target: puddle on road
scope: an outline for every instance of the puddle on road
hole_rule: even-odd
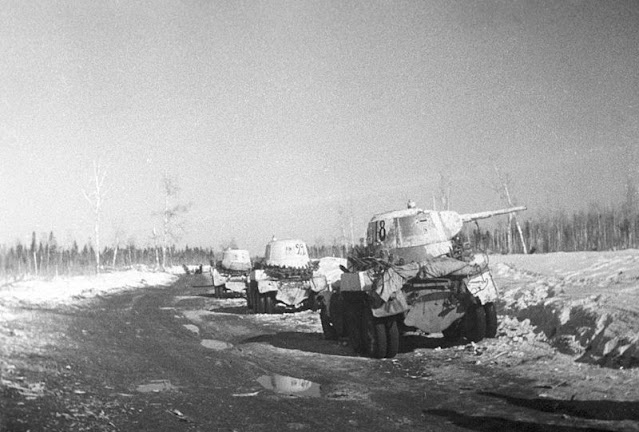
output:
[[[200,328],[195,325],[189,324],[185,324],[184,327],[188,330],[194,333],[199,335],[200,330],[198,329]]]
[[[138,385],[137,390],[138,392],[147,393],[152,392],[156,392],[176,390],[178,388],[173,385],[167,380],[154,380],[147,384]]]
[[[201,341],[201,345],[207,348],[219,351],[232,348],[233,346],[232,344],[227,342],[216,340],[209,339],[205,339]]]
[[[320,397],[320,385],[311,381],[292,377],[274,374],[272,375],[264,375],[256,380],[265,388],[273,391],[277,393],[306,397]]]

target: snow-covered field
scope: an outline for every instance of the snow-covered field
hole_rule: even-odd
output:
[[[502,313],[521,319],[527,319],[548,337],[551,343],[563,352],[579,356],[580,360],[614,366],[637,366],[639,362],[639,250],[559,253],[531,255],[496,255],[489,257],[493,274],[501,290]]]
[[[68,277],[58,277],[48,280],[43,280],[35,278],[13,282],[7,281],[0,282],[0,305],[31,304],[42,306],[57,306],[72,303],[79,300],[116,293],[137,288],[158,286],[159,287],[169,286],[178,278],[177,274],[184,273],[181,267],[172,268],[167,272],[157,272],[142,267],[138,269],[118,272],[104,273],[99,275]]]
[[[574,355],[581,360],[615,366],[635,366],[639,364],[639,258],[639,249],[622,251],[560,253],[525,255],[493,255],[489,257],[494,278],[501,291],[500,310],[502,321],[510,326],[519,319],[525,327],[532,325],[535,331],[563,352]],[[98,276],[59,278],[51,280],[31,280],[0,284],[0,307],[24,304],[47,306],[69,305],[78,301],[143,287],[165,287],[171,285],[184,270],[177,266],[166,273],[142,269],[102,274]]]

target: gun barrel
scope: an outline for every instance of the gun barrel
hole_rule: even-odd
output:
[[[460,215],[464,223],[476,220],[488,218],[495,216],[523,211],[527,209],[525,206],[517,206],[519,207],[514,207],[496,210],[475,213],[465,214]]]

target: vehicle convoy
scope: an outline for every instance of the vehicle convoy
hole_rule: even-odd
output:
[[[472,214],[459,214],[455,212],[422,210],[409,201],[409,208],[375,215],[368,224],[365,247],[348,257],[348,265],[340,279],[318,295],[321,322],[326,338],[348,337],[349,343],[357,353],[377,358],[394,357],[399,350],[400,334],[408,330],[419,330],[426,333],[443,333],[444,337],[452,339],[464,338],[475,343],[486,337],[496,337],[498,323],[495,302],[499,295],[489,269],[486,255],[475,255],[461,244],[459,236],[464,223],[503,214],[521,211],[526,207],[518,207]]]
[[[229,291],[241,295],[245,293],[252,265],[249,252],[247,250],[227,248],[223,253],[222,260],[217,262],[211,261],[211,274],[216,297],[221,297],[225,293]]]
[[[247,305],[257,313],[273,313],[277,310],[299,310],[316,308],[316,293],[327,288],[326,276],[317,272],[317,263],[312,262],[309,256],[306,243],[300,239],[272,240],[266,245],[264,264],[250,272],[250,280],[247,293]]]

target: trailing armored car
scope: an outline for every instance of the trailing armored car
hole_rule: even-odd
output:
[[[487,337],[495,337],[498,325],[495,303],[498,297],[498,292],[489,269],[486,255],[474,255],[459,244],[458,236],[464,223],[503,214],[525,210],[525,206],[472,214],[459,214],[455,212],[421,210],[409,201],[409,208],[375,215],[368,224],[366,246],[359,254],[349,256],[348,263],[338,283],[332,285],[318,296],[322,326],[327,338],[347,337],[354,350],[364,355],[378,358],[395,356],[399,350],[400,335],[404,330],[417,329],[427,333],[441,333],[448,338],[463,338],[475,342]]]
[[[252,268],[252,264],[248,250],[236,249],[228,249],[224,250],[222,260],[216,263],[211,261],[211,275],[216,296],[221,297],[224,293],[229,292],[242,295],[246,292],[249,274]]]
[[[317,272],[316,264],[309,257],[307,246],[304,241],[297,239],[278,240],[274,239],[266,245],[264,262],[260,269],[255,269],[251,272],[247,296],[247,305],[257,313],[273,313],[277,310],[291,310],[316,309],[316,293],[327,288],[326,276]]]

